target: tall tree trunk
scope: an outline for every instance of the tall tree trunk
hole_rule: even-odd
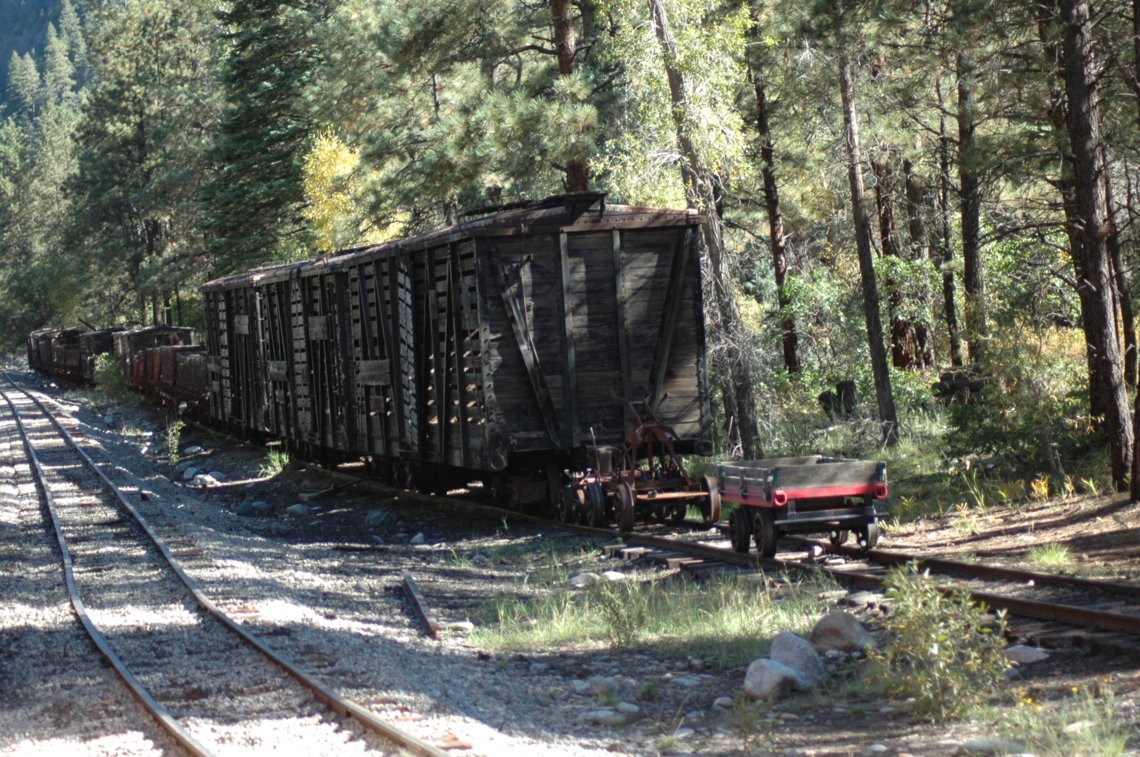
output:
[[[871,244],[871,229],[865,206],[861,150],[854,99],[851,65],[843,42],[841,41],[838,59],[845,142],[855,235],[860,268],[864,310],[869,349],[884,444],[891,446],[898,443],[898,426],[885,347],[883,342],[879,300]]]
[[[1112,302],[1113,284],[1106,241],[1111,232],[1103,178],[1104,166],[1097,83],[1097,67],[1092,43],[1090,11],[1086,0],[1058,0],[1061,13],[1064,82],[1068,103],[1068,124],[1073,158],[1076,206],[1082,223],[1080,231],[1084,239],[1085,277],[1077,286],[1088,289],[1091,305],[1085,327],[1086,339],[1094,349],[1108,437],[1113,481],[1119,491],[1127,485],[1133,450],[1132,426],[1121,369]],[[1140,495],[1140,486],[1134,483],[1133,497]]]
[[[892,364],[901,369],[914,369],[917,361],[916,337],[912,323],[901,314],[903,307],[903,297],[898,281],[888,277],[884,282],[887,292],[888,313],[890,320],[890,337]],[[872,170],[876,178],[875,195],[879,221],[881,249],[884,256],[901,259],[894,199],[893,172],[888,162],[872,160]]]
[[[955,299],[955,283],[952,265],[953,259],[953,248],[951,234],[950,207],[951,182],[950,173],[950,137],[947,129],[945,115],[940,115],[939,122],[939,214],[941,228],[938,242],[940,249],[936,264],[942,274],[943,288],[943,308],[948,332],[952,366],[961,367],[964,362],[960,332]],[[936,85],[940,113],[945,114],[941,83],[939,80]]]
[[[682,172],[690,203],[703,213],[706,219],[702,229],[714,298],[718,308],[717,330],[727,349],[722,352],[727,356],[718,367],[722,393],[732,401],[725,401],[726,412],[735,412],[735,418],[726,418],[726,423],[737,427],[743,454],[747,458],[762,458],[762,453],[751,372],[743,347],[746,341],[730,280],[723,238],[724,223],[718,212],[719,201],[717,177],[706,167],[702,156],[690,137],[691,119],[688,112],[690,104],[685,81],[678,66],[678,56],[665,9],[661,0],[648,0],[654,31],[661,49],[670,90],[673,120],[682,157]]]
[[[1060,174],[1055,183],[1060,194],[1065,221],[1065,229],[1074,270],[1074,278],[1080,311],[1080,323],[1083,329],[1089,320],[1089,311],[1094,305],[1090,298],[1090,290],[1080,284],[1086,280],[1084,238],[1081,232],[1082,223],[1076,200],[1073,158],[1070,146],[1068,105],[1063,89],[1063,72],[1057,67],[1057,85],[1051,93],[1048,115],[1053,128],[1055,144],[1060,166]],[[1085,339],[1089,408],[1089,417],[1098,425],[1104,414],[1102,403],[1104,393],[1100,388],[1100,375],[1097,369],[1096,352],[1091,342]],[[1046,15],[1038,20],[1038,33],[1049,65],[1063,66],[1063,53],[1056,40],[1051,37],[1049,29],[1053,22],[1056,11],[1048,6],[1040,6]]]
[[[799,373],[801,366],[798,349],[798,334],[786,285],[787,265],[787,236],[785,232],[778,187],[774,170],[775,160],[768,105],[763,77],[762,65],[753,54],[749,62],[749,74],[752,80],[757,107],[756,126],[760,144],[761,168],[764,196],[768,219],[770,246],[781,322],[784,368],[790,373]],[[754,15],[753,40],[759,40],[759,26]]]
[[[1124,347],[1123,360],[1125,385],[1132,390],[1137,388],[1138,350],[1135,317],[1130,291],[1130,276],[1123,257],[1113,203],[1113,195],[1110,173],[1107,169],[1107,161],[1102,149],[1102,160],[1106,166],[1104,177],[1104,190],[1107,201],[1107,222],[1110,232],[1107,241],[1116,299],[1121,319],[1120,330],[1123,335]]]
[[[551,0],[552,7],[555,47],[559,70],[561,76],[570,76],[576,71],[577,37],[572,17],[573,3],[569,0]],[[589,172],[587,163],[580,159],[570,159],[565,167],[566,176],[565,183],[567,192],[584,192],[589,190]]]
[[[931,194],[924,181],[915,174],[912,162],[908,159],[904,159],[903,166],[905,181],[905,193],[911,253],[910,259],[922,262],[924,271],[930,264],[930,254],[932,241],[927,222],[927,215],[933,211],[933,202]],[[929,316],[931,311],[930,302],[931,295],[924,278],[918,291],[919,304],[924,315],[923,319],[914,323],[917,367],[927,368],[933,366],[935,361],[934,341]]]
[[[958,52],[956,60],[958,102],[957,106],[959,155],[959,187],[961,202],[961,225],[968,348],[971,361],[977,364],[982,358],[984,342],[988,334],[983,273],[980,246],[980,181],[973,164],[977,158],[975,108],[973,88],[975,76],[971,59],[966,52]]]

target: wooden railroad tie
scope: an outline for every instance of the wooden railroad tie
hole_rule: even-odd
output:
[[[412,601],[414,607],[422,622],[428,635],[435,639],[439,639],[440,625],[428,607],[426,602],[415,581],[409,572],[402,570],[402,576],[404,587]]]

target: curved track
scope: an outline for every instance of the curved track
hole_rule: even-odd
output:
[[[137,700],[186,752],[191,754],[292,752],[349,754],[402,753],[441,755],[445,753],[395,728],[282,659],[225,614],[188,577],[171,550],[71,436],[38,401],[6,378],[11,388],[4,392],[4,407],[22,437],[24,450],[57,542],[72,606],[90,638]]]

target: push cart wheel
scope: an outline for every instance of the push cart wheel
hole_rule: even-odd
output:
[[[839,547],[848,542],[850,534],[848,530],[844,529],[831,530],[828,537],[830,544],[834,547]]]
[[[754,529],[753,535],[757,550],[762,558],[771,558],[775,556],[776,552],[777,533],[774,519],[770,511],[763,509],[759,509],[756,514],[753,525]]]
[[[702,500],[701,508],[702,518],[705,525],[711,525],[719,522],[721,515],[721,499],[717,477],[712,474],[705,474],[702,480],[702,488],[708,495],[706,499]]]
[[[873,521],[864,526],[856,529],[856,536],[859,547],[864,551],[874,549],[877,544],[879,536],[879,530],[877,522]]]
[[[665,519],[667,523],[674,525],[679,524],[683,522],[687,513],[688,506],[685,504],[674,504],[672,505],[667,505],[665,511]]]
[[[605,519],[605,496],[603,491],[601,485],[595,482],[588,485],[585,491],[585,517],[586,525],[593,527],[600,527],[604,525]]]
[[[737,553],[745,553],[749,551],[752,533],[751,524],[751,517],[745,508],[738,507],[730,514],[730,535],[733,548]]]
[[[620,481],[615,484],[614,489],[619,528],[621,532],[628,532],[633,529],[635,517],[635,498],[633,490],[629,483],[624,481]]]

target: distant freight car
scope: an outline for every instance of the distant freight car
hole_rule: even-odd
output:
[[[204,285],[211,412],[215,420],[241,431],[275,437],[302,451],[332,460],[362,457],[400,482],[438,490],[480,478],[492,484],[514,506],[545,502],[556,505],[576,502],[590,521],[624,515],[669,489],[695,500],[708,497],[708,485],[689,479],[678,456],[711,451],[698,244],[701,217],[694,212],[606,205],[604,195],[580,193],[500,210],[427,235],[342,253],[307,263],[271,267],[212,281]],[[629,485],[622,502],[612,488],[617,480]]]

